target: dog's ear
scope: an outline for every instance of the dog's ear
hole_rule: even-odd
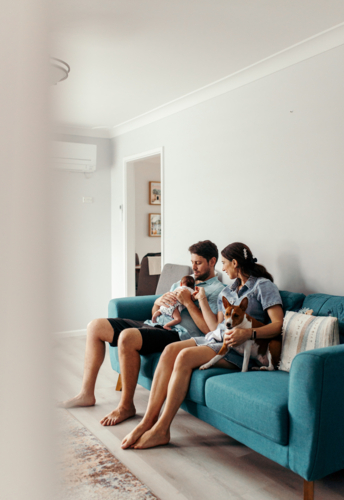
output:
[[[223,296],[222,299],[223,304],[226,310],[228,307],[230,307],[230,304],[226,298],[226,297]]]
[[[246,296],[241,302],[239,307],[244,311],[246,311],[246,310],[248,306],[248,299]]]

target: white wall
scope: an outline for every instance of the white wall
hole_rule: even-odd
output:
[[[342,164],[344,153],[343,128],[343,66],[344,46],[340,46],[254,82],[138,129],[114,139],[115,162],[112,171],[112,198],[118,203],[122,198],[122,158],[158,147],[164,146],[165,214],[165,262],[185,263],[189,261],[188,246],[196,241],[208,238],[216,242],[220,250],[230,242],[243,241],[251,247],[254,254],[272,273],[279,288],[294,291],[343,294],[344,268],[341,264],[344,242],[340,221],[344,208],[342,190],[344,175]],[[121,263],[123,257],[122,242],[122,229],[114,203],[112,228],[113,256],[112,296],[123,296],[124,285]]]
[[[150,205],[148,196],[149,190],[149,181],[160,181],[160,156],[159,159],[159,164],[153,163],[148,159],[135,162],[135,244],[136,252],[139,256],[140,262],[146,253],[157,253],[161,251],[161,237],[148,237],[148,213],[161,213],[161,205]]]
[[[89,321],[95,318],[107,316],[107,304],[111,297],[111,189],[110,170],[112,153],[110,139],[104,139],[63,135],[56,138],[68,142],[77,142],[97,145],[97,170],[87,179],[83,173],[78,173],[53,170],[52,174],[49,197],[52,211],[51,238],[52,288],[53,306],[51,328],[53,332],[63,332],[85,329]],[[93,203],[83,203],[83,197],[93,197]]]

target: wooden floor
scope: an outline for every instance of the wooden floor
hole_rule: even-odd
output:
[[[149,450],[121,450],[120,445],[122,439],[137,423],[143,414],[147,403],[149,392],[140,386],[137,387],[135,402],[138,414],[135,418],[113,427],[101,427],[99,420],[117,406],[120,395],[115,389],[118,375],[111,368],[108,353],[99,375],[96,391],[97,404],[93,407],[70,410],[71,414],[93,433],[99,440],[162,500],[298,500],[302,499],[303,480],[295,474],[244,446],[211,426],[180,410],[175,419],[172,429],[171,443],[167,446]],[[66,399],[76,394],[79,390],[82,378],[85,343],[85,337],[72,337],[54,340],[56,382],[55,389],[55,400]],[[344,499],[344,471],[341,471],[315,483],[315,500],[337,500]]]

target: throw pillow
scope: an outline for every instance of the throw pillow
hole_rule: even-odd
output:
[[[315,316],[288,311],[284,318],[282,333],[282,346],[281,361],[279,367],[280,370],[289,372],[293,360],[296,355],[301,352],[313,349],[335,345],[339,345],[339,336],[338,319],[333,317],[327,317]]]

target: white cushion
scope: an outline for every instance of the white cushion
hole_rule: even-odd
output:
[[[331,346],[339,344],[339,336],[338,319],[334,317],[327,317],[315,316],[288,311],[285,316],[283,324],[282,335],[282,346],[281,361],[278,369],[289,372],[293,360],[296,355],[301,352],[319,348]]]

